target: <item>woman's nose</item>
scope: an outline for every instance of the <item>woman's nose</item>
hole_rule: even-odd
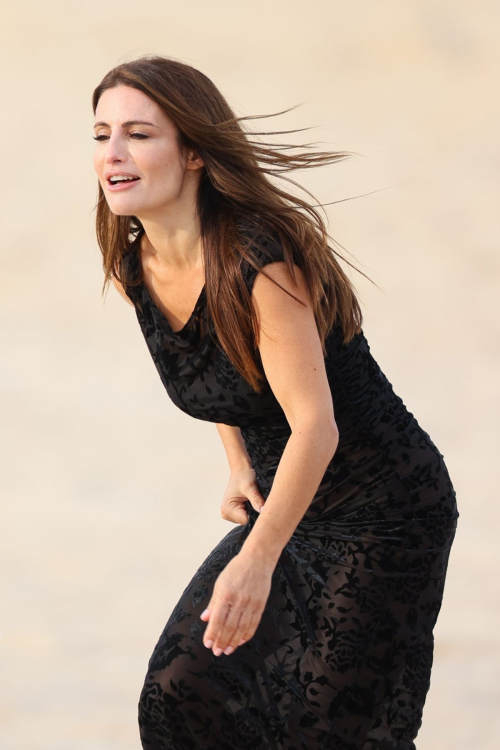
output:
[[[107,143],[106,154],[105,158],[106,162],[111,163],[118,161],[124,161],[126,157],[124,145],[116,139],[110,138]]]

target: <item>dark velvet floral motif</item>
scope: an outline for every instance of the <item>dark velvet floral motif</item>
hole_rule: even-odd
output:
[[[248,502],[249,524],[232,528],[207,557],[185,589],[151,655],[138,705],[141,744],[151,750],[414,750],[430,679],[433,656],[433,630],[441,607],[447,567],[458,518],[456,494],[440,451],[401,400],[373,357],[363,331],[346,346],[335,326],[328,336],[326,365],[340,436],[339,446],[307,511],[281,555],[273,575],[270,596],[254,637],[231,655],[216,657],[201,641],[207,625],[198,618],[209,602],[216,578],[240,548],[258,516]],[[175,333],[143,285],[128,287],[147,346],[168,394],[177,407],[194,418],[240,426],[262,492],[266,498],[291,429],[268,383],[261,394],[256,394],[234,368],[209,332],[204,290],[187,324]],[[261,242],[262,263],[285,259],[278,242]],[[138,271],[137,241],[126,256],[128,271]],[[257,271],[244,264],[245,279],[250,290]]]

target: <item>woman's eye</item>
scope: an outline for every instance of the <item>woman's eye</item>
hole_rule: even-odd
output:
[[[141,139],[146,139],[150,136],[144,134],[138,133],[131,133],[130,135],[131,137],[135,137]],[[94,136],[93,139],[97,141],[101,141],[106,139],[109,137],[105,135],[101,135],[99,136]]]

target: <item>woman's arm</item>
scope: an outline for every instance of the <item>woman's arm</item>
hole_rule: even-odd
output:
[[[284,261],[265,264],[268,275],[305,302],[303,307],[259,271],[255,279],[252,292],[259,324],[259,348],[266,377],[289,422],[291,433],[281,457],[270,492],[238,554],[232,558],[217,578],[208,607],[199,617],[209,624],[204,634],[204,644],[218,655],[223,651],[228,655],[255,634],[270,592],[273,572],[283,550],[310,504],[338,445],[338,431],[334,417],[333,403],[317,326],[302,271],[297,267],[298,282],[295,286]]]
[[[306,284],[301,269],[296,267],[297,285],[293,281],[284,262],[266,264],[266,273],[306,303],[304,307],[280,289],[261,273],[256,274],[252,294],[259,323],[259,349],[265,373],[273,392],[284,411],[291,430],[264,507],[242,547],[240,554],[258,560],[274,569],[282,551],[312,501],[338,445],[338,432],[320,339]]]
[[[241,433],[240,428],[236,426],[232,426],[222,423],[216,423],[216,426],[223,443],[226,453],[231,471],[243,469],[252,467],[251,461],[246,449]]]

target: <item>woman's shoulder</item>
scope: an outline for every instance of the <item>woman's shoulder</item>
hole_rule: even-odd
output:
[[[284,248],[284,244],[278,232],[274,228],[246,220],[239,223],[239,227],[245,242],[245,250],[252,261],[242,258],[242,271],[247,287],[250,292],[258,272],[268,264],[276,262],[287,262],[287,254]],[[292,262],[301,268],[302,264],[300,255],[296,249],[292,247]]]
[[[273,227],[268,224],[265,224],[255,219],[245,219],[238,220],[238,228],[240,233],[249,244],[251,249],[260,259],[274,261],[286,260],[286,257],[283,245],[283,241],[278,231]],[[299,254],[294,247],[293,252],[294,261],[299,258]]]

